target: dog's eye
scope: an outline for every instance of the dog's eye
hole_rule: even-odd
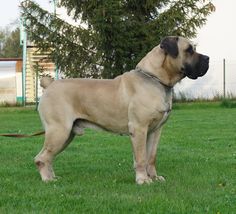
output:
[[[186,50],[186,52],[190,54],[191,55],[195,54],[194,53],[194,51],[192,45],[190,45]]]

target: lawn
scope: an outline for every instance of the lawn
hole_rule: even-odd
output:
[[[76,138],[66,150],[55,159],[54,166],[55,171],[59,178],[57,182],[45,183],[41,181],[33,162],[34,157],[42,147],[43,141],[43,136],[23,139],[0,137],[0,213],[90,213],[113,213],[140,213],[144,214],[151,213],[180,213],[193,214],[210,213],[214,214],[236,213],[236,108],[223,108],[216,104],[199,105],[177,104],[163,130],[158,155],[158,161],[157,165],[159,174],[165,176],[167,182],[140,186],[135,184],[131,145],[128,137],[115,135],[110,133],[87,130],[84,136]],[[2,108],[0,110],[0,133],[31,133],[41,130],[41,124],[37,112],[30,108]]]

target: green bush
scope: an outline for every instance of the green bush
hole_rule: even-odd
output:
[[[220,104],[221,107],[232,108],[236,108],[236,100],[228,99],[223,99],[221,102],[221,106]]]

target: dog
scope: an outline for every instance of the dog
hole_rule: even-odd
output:
[[[52,163],[55,156],[66,148],[73,139],[75,135],[82,135],[85,128],[91,128],[105,130],[116,133],[129,135],[131,139],[134,159],[134,167],[136,174],[136,184],[150,183],[155,180],[160,181],[165,181],[164,177],[158,175],[155,167],[156,161],[156,154],[162,127],[168,118],[172,108],[172,89],[175,84],[184,78],[196,79],[206,74],[209,67],[209,57],[196,52],[194,45],[186,38],[174,36],[170,36],[163,39],[159,45],[155,47],[138,63],[136,68],[119,76],[114,79],[81,79],[79,78],[58,80],[54,81],[50,78],[46,77],[41,80],[41,85],[44,89],[38,108],[41,120],[45,130],[45,139],[43,148],[35,158],[35,162],[43,181],[50,181],[55,179]]]

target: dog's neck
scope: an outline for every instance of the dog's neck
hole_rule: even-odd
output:
[[[153,75],[153,74],[138,67],[136,67],[135,71],[136,71],[142,74],[146,77],[150,78],[150,79],[159,83],[163,86],[168,90],[172,89],[174,87],[164,84],[166,83],[161,82],[163,81],[161,80],[155,75]]]
[[[137,68],[139,68],[149,73],[154,76],[158,79],[165,85],[169,87],[173,87],[178,81],[182,79],[183,78],[179,75],[173,75],[173,73],[169,71],[173,70],[173,69],[169,63],[168,63],[166,54],[164,52],[160,47],[161,46],[157,46],[151,50],[137,65]]]

